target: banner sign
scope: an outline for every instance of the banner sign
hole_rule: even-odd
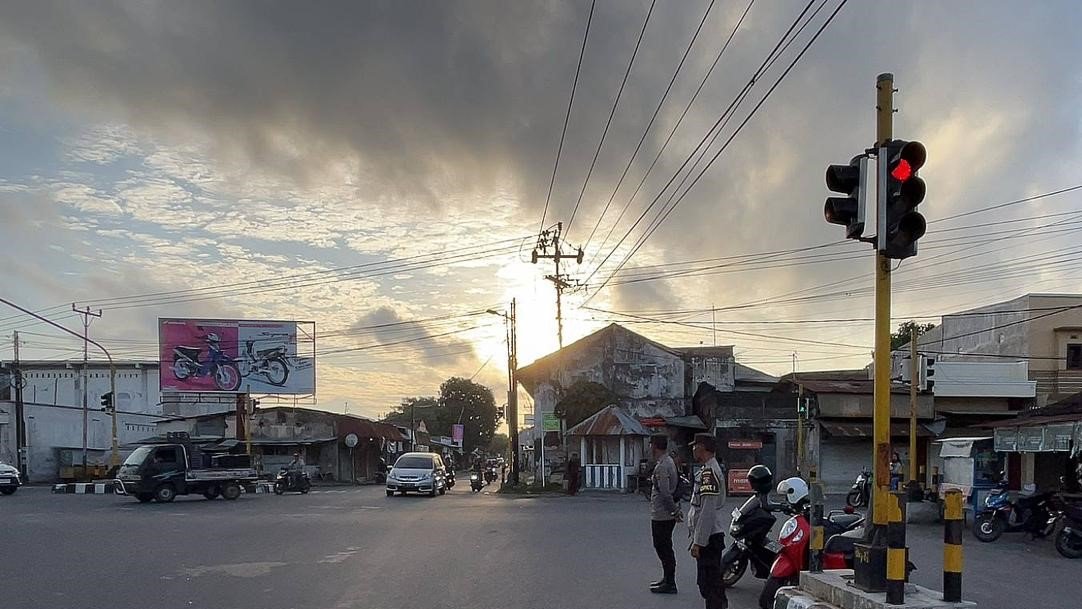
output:
[[[464,430],[464,425],[460,424],[452,424],[452,442],[460,448],[463,446]]]
[[[217,320],[159,318],[160,390],[165,391],[188,392],[211,392],[277,394],[315,394],[314,329],[302,338],[308,353],[298,355],[298,322],[288,321]]]

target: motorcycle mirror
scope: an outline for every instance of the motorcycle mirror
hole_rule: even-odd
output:
[[[855,513],[855,509],[851,506],[847,505],[843,508],[844,513],[848,514],[852,514]]]

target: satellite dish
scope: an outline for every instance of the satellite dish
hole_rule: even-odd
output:
[[[359,440],[358,436],[353,433],[349,433],[344,439],[346,446],[350,448],[354,448],[358,444]]]

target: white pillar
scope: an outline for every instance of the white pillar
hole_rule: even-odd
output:
[[[620,436],[620,445],[619,462],[620,466],[619,470],[619,478],[617,482],[618,488],[623,489],[625,488],[625,480],[624,469],[625,465],[626,437],[623,435]]]

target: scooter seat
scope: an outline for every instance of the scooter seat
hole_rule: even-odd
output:
[[[854,545],[863,539],[863,530],[857,529],[858,530],[849,531],[831,536],[826,542],[824,548],[824,552],[831,553],[837,553],[847,555],[851,555],[854,551]]]
[[[202,350],[198,347],[182,346],[176,346],[175,350],[192,359],[198,359],[199,356]]]
[[[835,525],[843,529],[848,529],[858,521],[864,517],[859,514],[837,514],[828,519]]]

